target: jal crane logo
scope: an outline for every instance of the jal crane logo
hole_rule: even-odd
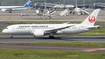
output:
[[[95,16],[89,16],[88,20],[89,20],[90,23],[94,23],[95,21]]]

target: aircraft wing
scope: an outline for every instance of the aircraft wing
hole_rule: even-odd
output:
[[[51,32],[57,32],[59,30],[65,29],[71,27],[75,25],[64,26],[62,25],[60,26],[55,27],[55,29],[46,30],[44,31],[48,33]]]

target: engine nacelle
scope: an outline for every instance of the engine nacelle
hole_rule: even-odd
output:
[[[6,9],[1,9],[1,12],[6,12]]]
[[[43,32],[45,31],[38,31],[40,30],[34,32],[32,33],[36,36],[34,37],[43,37],[45,33]]]

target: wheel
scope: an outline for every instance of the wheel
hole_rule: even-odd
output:
[[[35,38],[36,38],[35,34],[34,37]]]
[[[51,36],[48,37],[51,38]]]
[[[50,39],[54,39],[54,36],[49,36]]]

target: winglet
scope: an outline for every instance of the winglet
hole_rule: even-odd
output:
[[[80,24],[83,25],[94,26],[94,24],[97,18],[98,14],[100,10],[101,9],[98,9],[94,10],[84,21]]]

